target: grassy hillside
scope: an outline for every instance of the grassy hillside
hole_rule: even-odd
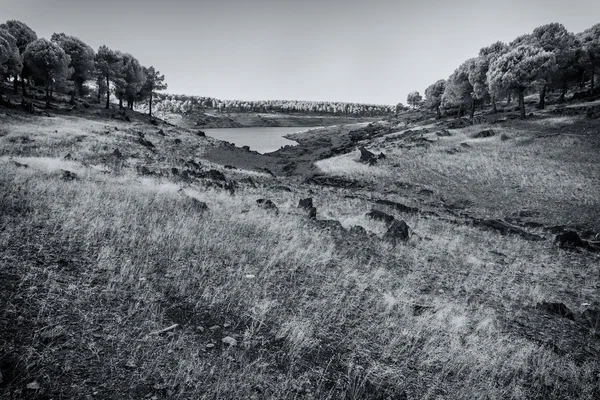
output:
[[[299,146],[264,157],[168,124],[151,125],[141,114],[87,109],[32,116],[13,109],[0,109],[0,394],[1,398],[294,399],[505,399],[592,399],[600,397],[600,258],[596,248],[600,226],[600,140],[594,102],[563,109],[552,108],[524,121],[483,114],[476,126],[410,113],[372,125],[339,126],[307,133]],[[411,227],[407,242],[389,235],[390,223],[366,215],[374,208]],[[590,244],[588,249],[565,250],[554,244],[555,234],[572,229]],[[370,165],[359,162],[358,145],[387,156]],[[317,219],[310,218],[297,202],[312,196]],[[512,228],[504,234],[488,222],[500,220]],[[278,210],[256,203],[258,199],[270,199]],[[491,128],[490,137],[474,137]]]

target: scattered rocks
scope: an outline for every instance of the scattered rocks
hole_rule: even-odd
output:
[[[260,208],[267,210],[274,211],[277,215],[279,211],[278,208],[271,200],[267,199],[258,199],[256,201]]]
[[[73,181],[78,179],[78,176],[74,173],[70,171],[61,169],[62,173],[62,179],[65,181]]]
[[[230,336],[227,336],[221,339],[222,342],[230,347],[233,347],[237,345],[237,340]]]
[[[483,130],[479,132],[472,136],[474,138],[486,138],[490,137],[495,136],[496,132],[492,129],[487,129],[489,130]]]
[[[372,219],[384,222],[389,226],[390,225],[395,221],[395,217],[394,217],[379,210],[373,209],[370,212],[366,213],[366,216]]]
[[[394,220],[389,227],[384,236],[384,239],[394,243],[401,241],[405,242],[409,240],[410,234],[410,228],[405,221],[401,220]]]
[[[535,308],[554,315],[572,320],[574,320],[574,314],[565,304],[556,302],[547,302],[543,301],[543,302],[537,304]]]
[[[311,210],[309,209],[313,208],[313,201],[312,197],[309,198],[301,199],[298,204],[298,208],[302,208],[307,210]]]

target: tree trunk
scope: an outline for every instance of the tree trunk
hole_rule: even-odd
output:
[[[559,98],[559,103],[564,103],[568,87],[567,82],[567,78],[565,77],[562,82],[561,94]]]
[[[106,104],[105,108],[108,109],[109,109],[110,90],[109,79],[108,75],[107,74],[106,81],[107,86],[106,93]]]
[[[152,117],[152,103],[153,97],[152,92],[149,99],[149,115],[151,119]]]
[[[507,97],[506,105],[508,106],[510,105],[512,100],[511,95],[511,93],[509,93]]]
[[[22,92],[22,96],[25,97],[27,95],[26,90],[25,80],[23,75],[21,75],[21,82]]]
[[[45,87],[46,94],[45,105],[46,109],[49,109],[50,107],[50,96],[51,98],[50,89],[50,85],[48,84],[46,84],[46,89]]]
[[[544,84],[541,90],[539,97],[539,103],[538,108],[540,109],[544,109],[545,107],[545,98],[547,89],[547,85],[545,84]]]
[[[119,110],[123,110],[123,98],[121,94],[119,97]]]
[[[495,97],[494,94],[491,98],[492,106],[492,111],[495,115],[498,111],[497,110],[497,106]]]
[[[473,97],[472,101],[470,117],[471,121],[474,117],[475,109],[476,105],[476,101]]]
[[[518,94],[519,98],[519,104],[521,116],[523,118],[527,117],[526,116],[525,110],[524,95],[524,90],[519,90]]]
[[[594,80],[595,70],[595,66],[596,65],[592,64],[591,75],[591,92],[595,91],[594,90],[594,86],[595,82]]]
[[[457,115],[457,119],[460,119],[462,114],[462,104],[460,104],[458,110]]]
[[[440,119],[441,117],[441,115],[440,106],[437,106],[436,109],[437,114],[437,118]]]
[[[16,95],[18,92],[18,82],[19,84],[18,76],[19,75],[15,74],[13,84],[13,90]]]

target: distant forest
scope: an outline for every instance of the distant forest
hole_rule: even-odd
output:
[[[160,93],[155,96],[155,110],[164,112],[187,113],[197,111],[216,110],[224,112],[247,112],[266,113],[270,112],[293,113],[308,113],[365,116],[382,116],[392,114],[397,111],[396,106],[338,102],[297,101],[275,100],[256,101],[222,100],[216,98],[180,95],[173,95]]]
[[[50,102],[55,92],[70,94],[73,104],[77,99],[104,104],[109,109],[111,96],[118,100],[119,107],[147,111],[151,116],[153,110],[181,113],[211,110],[226,112],[270,112],[330,114],[364,116],[382,116],[403,111],[407,108],[400,102],[396,106],[335,102],[293,101],[267,100],[263,101],[220,100],[214,98],[160,93],[168,88],[164,76],[152,66],[143,66],[133,55],[102,46],[96,51],[77,37],[55,32],[50,39],[38,38],[36,33],[22,21],[10,20],[0,26],[0,82],[12,81],[14,93],[22,92],[23,103],[28,96],[28,88],[34,85],[44,85],[46,106],[50,108]],[[417,91],[409,93],[407,101],[411,107],[435,110],[439,118],[443,113],[456,112],[459,117],[469,109],[472,118],[477,108],[489,104],[496,113],[498,102],[504,101],[508,104],[516,97],[523,117],[525,114],[524,96],[533,92],[539,93],[539,108],[544,109],[548,92],[560,91],[559,102],[563,102],[570,88],[590,95],[599,92],[594,81],[600,68],[600,23],[578,34],[570,33],[561,23],[551,23],[537,28],[531,33],[520,36],[510,43],[497,42],[481,49],[478,56],[465,61],[446,79],[437,80],[426,89],[423,96]],[[4,102],[0,84],[0,105]]]

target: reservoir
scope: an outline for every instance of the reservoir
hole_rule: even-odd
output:
[[[305,131],[311,129],[310,127],[249,127],[245,128],[219,128],[203,129],[207,136],[233,143],[236,147],[248,146],[253,150],[262,153],[273,152],[286,145],[296,145],[297,143],[282,137],[288,134]]]

